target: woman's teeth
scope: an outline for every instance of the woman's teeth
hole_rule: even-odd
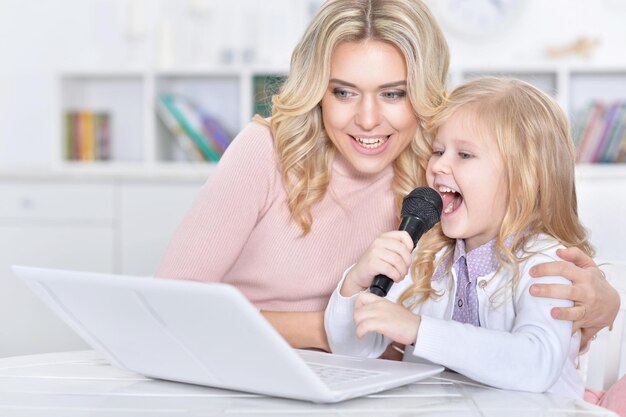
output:
[[[355,137],[355,139],[359,144],[365,148],[370,149],[375,149],[381,146],[386,142],[388,138],[387,137],[371,138],[363,138]]]

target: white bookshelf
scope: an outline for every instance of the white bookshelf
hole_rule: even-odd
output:
[[[127,71],[75,71],[63,73],[59,78],[58,101],[60,109],[57,113],[58,125],[57,140],[54,148],[56,155],[55,160],[61,165],[72,162],[66,161],[65,154],[66,149],[64,116],[66,112],[84,110],[109,112],[114,118],[111,135],[115,139],[115,144],[113,148],[112,161],[127,164],[138,164],[146,159],[147,152],[146,148],[147,142],[143,139],[148,136],[146,114],[146,105],[145,98],[148,93],[149,86],[145,74],[135,70]]]
[[[519,78],[532,84],[555,97],[561,105],[571,116],[593,99],[609,101],[620,100],[626,100],[626,66],[602,66],[590,65],[586,66],[578,65],[523,65],[523,64],[514,68],[509,66],[467,67],[457,67],[451,69],[451,86],[456,85],[465,80],[482,75],[490,75]]]
[[[167,92],[185,95],[217,117],[233,136],[251,120],[255,101],[253,80],[256,75],[286,75],[288,68],[278,67],[229,66],[224,68],[196,68],[192,69],[91,71],[87,70],[64,71],[59,76],[59,108],[57,116],[59,123],[55,148],[57,165],[62,169],[79,169],[83,166],[88,173],[96,165],[100,170],[161,169],[185,171],[198,169],[198,163],[178,161],[173,150],[176,145],[154,111],[155,101],[159,94]],[[626,67],[566,66],[538,65],[520,67],[454,67],[450,73],[450,85],[454,86],[465,80],[482,75],[494,75],[520,78],[553,95],[574,120],[578,111],[591,100],[626,100]],[[63,116],[65,112],[74,109],[107,110],[112,116],[113,155],[111,161],[80,162],[67,161],[64,154],[65,144]],[[601,167],[601,171],[619,171],[619,167]],[[594,170],[593,165],[584,171]]]
[[[219,120],[233,137],[253,118],[255,97],[253,81],[255,76],[285,76],[287,68],[255,67],[227,67],[225,68],[148,70],[144,71],[130,70],[97,71],[85,70],[62,71],[58,76],[59,109],[56,113],[58,121],[54,151],[55,168],[75,170],[85,167],[86,172],[107,169],[123,171],[148,169],[185,170],[197,170],[199,165],[210,165],[206,163],[182,161],[176,155],[176,144],[167,128],[163,125],[155,111],[155,102],[161,93],[179,94],[190,99]],[[66,128],[64,120],[65,112],[77,110],[108,112],[111,118],[112,159],[105,161],[71,161],[66,159]]]

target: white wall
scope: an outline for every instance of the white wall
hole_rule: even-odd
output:
[[[51,132],[54,128],[55,108],[55,71],[63,65],[75,65],[88,60],[93,51],[94,40],[98,28],[111,28],[107,35],[113,37],[116,32],[114,23],[109,21],[98,24],[95,12],[98,0],[70,0],[48,1],[26,0],[22,1],[0,0],[0,54],[3,63],[0,67],[0,163],[1,167],[14,166],[45,165],[51,160]]]
[[[203,52],[218,59],[225,57],[222,50],[230,48],[236,51],[252,49],[257,63],[286,66],[292,47],[300,36],[310,10],[319,0],[267,0],[263,1],[173,0],[0,0],[0,112],[0,167],[47,167],[51,162],[52,133],[56,127],[55,72],[60,69],[78,67],[107,67],[131,64],[140,65],[148,59],[177,63],[184,62],[196,48],[207,48]],[[626,8],[614,0],[519,0],[525,2],[521,16],[504,31],[490,38],[461,38],[444,25],[451,48],[453,64],[474,65],[545,63],[543,53],[546,47],[566,45],[581,36],[597,37],[601,42],[594,56],[589,61],[577,57],[566,62],[626,65]],[[142,44],[142,36],[151,30],[161,33],[156,38],[174,47],[165,53],[156,49],[150,59],[150,45]],[[189,36],[210,38],[213,42],[203,43],[186,40]],[[236,52],[234,60],[243,60]]]
[[[519,0],[522,4],[518,18],[510,23],[505,29],[484,38],[461,36],[445,24],[445,20],[439,16],[437,7],[432,7],[435,14],[439,17],[450,46],[453,65],[526,64],[538,64],[553,62],[545,54],[546,48],[567,46],[579,38],[585,37],[601,41],[593,56],[588,59],[579,56],[562,59],[561,62],[578,65],[626,65],[626,1],[618,0]],[[449,0],[426,0],[431,4]]]
[[[257,57],[287,66],[290,52],[305,24],[308,11],[308,1],[268,0],[264,2],[241,0],[226,2],[215,0],[197,1],[155,0],[0,0],[0,103],[0,168],[47,167],[52,161],[52,133],[56,127],[56,94],[55,73],[60,70],[78,68],[109,68],[133,66],[140,68],[152,59],[157,60],[169,55],[169,61],[177,63],[184,60],[196,43],[187,39],[191,36],[211,36],[212,50],[258,48]],[[168,40],[173,49],[168,54],[154,53],[150,59],[151,45],[145,42],[151,31],[169,33]],[[254,17],[261,15],[252,5],[264,4],[265,18],[254,24]],[[208,22],[209,31],[202,27],[203,22]],[[209,29],[220,25],[217,31]]]

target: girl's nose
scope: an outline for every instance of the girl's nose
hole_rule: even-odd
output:
[[[433,173],[440,174],[450,174],[451,170],[447,155],[445,153],[442,155],[432,155],[430,162],[430,168]]]
[[[355,117],[355,122],[358,126],[367,131],[371,130],[380,124],[381,120],[380,108],[377,102],[374,98],[369,97],[365,96],[359,105],[358,111]]]

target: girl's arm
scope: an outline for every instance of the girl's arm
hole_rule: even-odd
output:
[[[572,247],[567,249],[561,249],[556,252],[564,261],[548,262],[536,265],[531,271],[532,277],[541,277],[553,275],[563,276],[571,281],[572,285],[550,284],[535,284],[530,287],[530,291],[533,296],[554,298],[573,301],[574,305],[570,307],[556,307],[551,310],[552,317],[557,319],[574,321],[573,332],[582,329],[581,347],[585,347],[588,342],[600,329],[612,325],[618,313],[620,304],[619,294],[606,280],[603,273],[596,265],[592,259],[583,253],[580,249]]]
[[[361,338],[357,338],[357,330],[354,319],[355,303],[360,294],[356,294],[349,297],[343,297],[337,288],[333,293],[325,311],[324,324],[329,346],[331,352],[338,354],[363,357],[376,358],[380,356],[391,342],[391,340],[375,332],[371,332]],[[387,296],[389,298],[395,286],[393,286]]]
[[[415,344],[414,355],[448,367],[476,380],[499,388],[541,392],[548,390],[561,376],[566,366],[571,373],[575,374],[573,361],[567,358],[575,355],[578,348],[578,335],[571,336],[572,322],[562,320],[553,320],[550,315],[550,310],[555,306],[564,308],[572,305],[572,301],[537,297],[529,295],[530,278],[528,274],[528,268],[537,262],[545,262],[549,258],[544,255],[536,255],[522,270],[519,286],[514,296],[515,317],[513,327],[508,331],[493,328],[489,323],[482,324],[492,328],[477,327],[457,322],[423,316]],[[567,285],[568,281],[561,277],[553,276],[540,279],[541,283]],[[497,310],[489,314],[496,315]],[[486,321],[494,320],[493,316]]]
[[[252,123],[235,138],[221,159],[213,175],[201,189],[193,204],[175,233],[168,246],[155,275],[160,277],[212,282],[221,281],[228,270],[232,267],[254,227],[270,193],[276,169],[271,140],[266,127]]]
[[[386,297],[382,298],[366,292],[358,293],[346,298],[339,293],[344,280],[340,282],[338,287],[333,293],[325,310],[324,323],[330,350],[334,353],[355,356],[377,358],[381,356],[392,341],[392,339],[383,335],[382,332],[372,331],[366,333],[362,330],[357,331],[357,325],[355,321],[355,309],[366,304],[376,304],[379,308],[382,301],[382,309],[387,305],[395,311],[401,310],[414,318],[420,319],[404,308],[396,304],[396,301],[412,281],[408,275],[404,280],[392,286]],[[398,323],[395,317],[390,323]],[[344,272],[344,278],[349,271]]]
[[[365,357],[378,357],[385,351],[391,340],[374,332],[370,332],[365,335],[357,334],[357,329],[355,325],[355,310],[359,305],[361,296],[370,296],[388,303],[387,299],[395,302],[412,279],[404,279],[409,270],[413,243],[408,233],[403,231],[395,231],[385,233],[375,240],[357,263],[347,270],[330,299],[325,312],[324,324],[330,349],[334,353]],[[363,294],[377,274],[384,274],[398,284],[394,285],[384,299],[371,294]]]

